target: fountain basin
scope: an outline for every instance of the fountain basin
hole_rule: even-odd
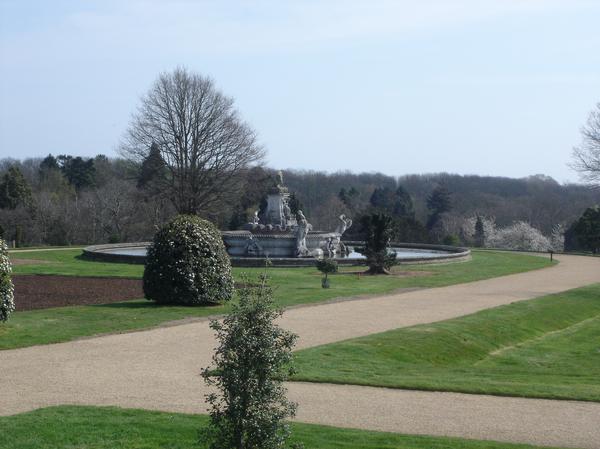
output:
[[[470,249],[443,245],[416,244],[410,243],[392,243],[391,249],[397,253],[397,264],[420,264],[445,263],[470,259]],[[134,243],[97,245],[83,248],[83,257],[87,259],[108,262],[136,263],[141,264],[145,263],[147,248],[152,242],[138,242]],[[339,265],[365,265],[364,256],[355,250],[362,246],[365,242],[349,241],[344,243],[350,251],[346,256],[340,256],[335,258]],[[269,255],[269,259],[274,266],[289,267],[314,266],[315,262],[313,257],[306,257],[300,258],[296,257],[274,256]],[[232,265],[242,267],[265,267],[265,257],[255,256],[257,257],[238,256],[230,254]],[[315,243],[329,233],[315,233],[314,239],[307,240]]]

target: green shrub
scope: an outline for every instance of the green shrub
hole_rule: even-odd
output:
[[[158,231],[151,246],[149,247],[143,279],[143,287],[146,298],[161,303],[169,303],[187,305],[197,305],[222,302],[231,299],[234,287],[229,257],[225,249],[220,232],[213,224],[196,216],[182,215],[177,217]]]
[[[338,264],[336,260],[329,258],[324,258],[320,259],[317,259],[316,264],[317,269],[326,276],[322,279],[322,288],[329,288],[329,284],[328,275],[330,273],[336,273],[338,270]]]
[[[10,315],[14,310],[14,289],[10,275],[12,270],[10,261],[8,257],[8,249],[4,240],[0,240],[0,322],[7,321]]]
[[[443,242],[444,245],[453,246],[460,246],[461,243],[459,237],[455,235],[448,235],[444,237]]]
[[[329,273],[336,273],[338,270],[338,264],[336,260],[335,259],[327,258],[321,258],[323,259],[318,259],[316,262],[316,266],[319,271],[327,275]]]
[[[361,217],[361,224],[365,232],[365,247],[360,251],[366,258],[366,263],[369,268],[366,273],[373,274],[390,274],[389,269],[396,264],[396,253],[389,251],[390,240],[393,234],[392,219],[389,215],[381,213],[375,213]]]
[[[210,326],[216,333],[217,345],[213,358],[213,366],[204,369],[201,374],[212,391],[205,397],[209,405],[210,425],[200,431],[201,437],[210,449],[283,449],[289,446],[286,441],[290,433],[289,425],[285,419],[295,416],[296,404],[287,400],[284,382],[294,373],[292,352],[297,336],[279,327],[276,321],[283,312],[274,308],[273,293],[266,276],[261,275],[258,283],[253,283],[247,278],[241,279],[248,287],[240,290],[238,301],[224,319],[211,321]]]

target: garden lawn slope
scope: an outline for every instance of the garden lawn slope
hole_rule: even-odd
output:
[[[87,407],[63,406],[47,408],[8,417],[0,417],[0,446],[4,449],[161,449],[206,448],[198,442],[198,430],[208,423],[207,416],[168,413],[107,407]],[[307,449],[332,449],[336,448],[359,449],[534,449],[535,446],[437,437],[399,435],[390,433],[356,430],[305,424],[292,424],[293,441],[301,441]]]
[[[296,355],[298,371],[295,380],[366,385],[403,388],[546,398],[600,401],[600,284],[486,310],[471,315],[432,324],[414,326],[299,351]]]
[[[485,251],[473,253],[472,261],[439,265],[420,265],[395,267],[395,276],[367,276],[358,274],[365,267],[355,267],[330,276],[331,288],[321,289],[321,274],[314,268],[270,268],[268,273],[272,280],[276,304],[284,307],[322,302],[339,298],[390,293],[398,289],[436,287],[473,281],[533,270],[550,266],[549,258],[511,253]],[[150,328],[171,321],[189,318],[205,317],[226,312],[229,306],[188,307],[171,305],[163,306],[141,299],[136,301],[90,306],[77,306],[18,312],[13,314],[11,321],[0,327],[0,349],[7,349],[67,341],[80,337]],[[15,273],[75,276],[108,276],[141,278],[143,267],[138,265],[86,261],[79,258],[80,250],[63,250],[59,251],[44,251],[10,252],[11,259],[32,260],[33,264],[20,264],[15,267]],[[262,273],[265,269],[251,268],[235,268],[234,273],[235,280],[239,282],[241,273],[246,272],[252,277]]]

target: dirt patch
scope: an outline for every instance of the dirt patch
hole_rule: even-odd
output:
[[[107,278],[95,277],[47,276],[43,275],[14,275],[12,279],[15,287],[15,305],[17,311],[41,309],[66,306],[104,304],[143,298],[142,283],[140,279]]]
[[[30,259],[12,259],[11,257],[10,261],[13,266],[26,265],[31,265],[46,264],[50,262],[46,260]]]
[[[144,298],[141,279],[98,277],[83,277],[48,275],[13,275],[12,279],[15,287],[15,301],[16,311],[23,311],[67,306],[108,304],[112,303]],[[235,283],[235,288],[239,289],[258,285],[252,284]]]

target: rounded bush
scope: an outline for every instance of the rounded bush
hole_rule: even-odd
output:
[[[335,259],[327,258],[323,258],[321,259],[317,259],[316,264],[317,269],[321,272],[325,274],[332,273],[337,273],[338,269],[338,264],[336,260]]]
[[[230,261],[219,231],[213,224],[196,216],[182,215],[177,217],[158,231],[150,248],[149,246],[143,280],[143,287],[146,298],[161,303],[188,305],[199,305],[211,303],[217,303],[231,299],[234,288]]]
[[[11,264],[8,255],[8,249],[4,240],[0,240],[0,322],[7,321],[10,315],[15,310],[14,301],[14,287],[10,276],[12,271]]]

